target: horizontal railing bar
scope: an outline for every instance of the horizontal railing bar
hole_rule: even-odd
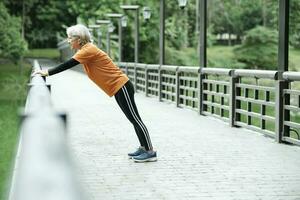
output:
[[[298,90],[285,89],[283,90],[284,94],[298,95],[300,95],[300,91]]]
[[[145,88],[145,85],[143,84],[137,83],[137,86],[144,88]]]
[[[133,67],[134,68],[135,67],[135,63],[126,63],[126,66],[129,67]]]
[[[149,69],[154,70],[159,70],[160,65],[154,64],[148,64],[147,67],[148,71]]]
[[[293,138],[287,137],[283,137],[282,139],[283,141],[298,145],[300,145],[300,140],[295,139]]]
[[[179,95],[180,100],[181,99],[184,99],[193,101],[197,102],[199,100],[197,98],[193,97],[191,97],[183,95]]]
[[[198,74],[200,71],[200,67],[194,66],[179,66],[177,70],[179,72],[186,72]]]
[[[236,109],[236,113],[239,113],[244,115],[249,116],[263,120],[265,120],[273,122],[275,121],[275,117],[268,116],[266,115],[262,115],[258,113],[246,111],[241,109]]]
[[[147,64],[139,63],[137,63],[136,66],[136,68],[140,68],[145,69],[147,66]]]
[[[197,92],[200,91],[196,88],[185,86],[179,86],[179,89],[183,89],[189,91]]]
[[[300,72],[283,72],[282,77],[284,80],[291,81],[300,81]]]
[[[178,66],[168,65],[162,65],[160,68],[161,71],[169,71],[176,72],[176,71],[178,68]]]
[[[284,121],[284,125],[298,129],[300,129],[300,124],[298,123],[293,122],[289,121]]]
[[[164,74],[160,75],[164,78],[168,78],[175,79],[176,77],[176,75]]]
[[[156,80],[148,80],[149,83],[155,84],[159,84],[160,83]]]
[[[284,109],[297,112],[300,112],[300,108],[295,106],[289,105],[284,105]]]
[[[148,72],[148,75],[151,76],[158,77],[159,74],[154,72]]]
[[[229,110],[230,107],[225,105],[222,105],[218,103],[214,103],[209,101],[203,101],[203,104],[210,106],[215,107],[220,109]]]
[[[148,90],[154,91],[158,92],[159,89],[154,87],[149,87],[148,85]]]
[[[237,69],[233,71],[233,76],[236,77],[246,77],[261,78],[272,79],[277,80],[278,76],[278,72],[277,71],[261,70],[251,70],[241,69]]]
[[[229,86],[229,82],[216,80],[208,79],[203,79],[203,83],[211,83],[216,85],[219,84],[217,85],[222,85]]]
[[[202,68],[200,71],[201,74],[220,75],[231,76],[233,70],[232,69],[222,68]]]
[[[237,95],[236,100],[240,100],[244,102],[250,102],[256,104],[268,106],[275,106],[275,102],[262,100],[250,98],[239,96],[238,97]]]
[[[179,80],[190,81],[196,81],[194,82],[198,81],[198,77],[189,77],[179,76]]]
[[[164,86],[173,87],[173,88],[177,86],[171,83],[163,82],[161,84]]]
[[[168,91],[162,90],[163,95],[164,94],[168,94],[167,95],[175,97],[175,93]]]
[[[275,88],[270,87],[266,86],[260,86],[248,84],[244,84],[238,83],[234,86],[241,88],[254,89],[264,91],[275,92]]]
[[[208,94],[221,97],[229,98],[231,96],[228,94],[226,94],[219,92],[212,91],[206,90],[203,91],[204,94]]]

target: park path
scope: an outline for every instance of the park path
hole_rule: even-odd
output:
[[[134,150],[139,145],[133,129],[117,105],[114,98],[110,98],[88,79],[85,74],[74,70],[68,70],[59,74],[49,77],[47,81],[51,83],[54,106],[59,110],[65,110],[68,115],[68,142],[77,167],[80,181],[89,199],[96,200],[133,200],[137,199],[150,200],[158,200],[162,199],[171,200],[199,199],[242,200],[300,200],[300,147],[277,143],[272,139],[255,132],[240,128],[230,128],[228,124],[210,117],[201,116],[192,110],[178,108],[173,104],[159,102],[156,98],[148,98],[142,93],[136,93],[136,101],[141,116],[148,128],[155,148],[158,154],[158,162],[148,163],[135,163],[127,158],[127,152]],[[41,65],[45,67],[55,66],[54,62],[40,60]]]

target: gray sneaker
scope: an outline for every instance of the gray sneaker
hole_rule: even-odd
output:
[[[157,153],[153,151],[154,152],[145,152],[141,154],[139,156],[135,156],[131,158],[136,162],[152,162],[157,161]]]
[[[138,156],[146,152],[145,148],[143,147],[139,147],[135,152],[129,153],[128,152],[128,156],[130,159],[136,156]]]

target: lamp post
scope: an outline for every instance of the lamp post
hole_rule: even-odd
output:
[[[134,60],[135,64],[134,73],[134,88],[136,92],[137,90],[137,73],[136,66],[138,62],[139,48],[139,5],[121,5],[121,8],[125,10],[131,10],[135,11],[135,47]]]
[[[114,13],[107,14],[107,17],[112,18],[117,18],[118,20],[118,32],[119,38],[118,36],[119,48],[119,62],[122,62],[122,27],[126,27],[127,25],[127,19],[123,14],[115,13]]]
[[[102,24],[107,26],[107,40],[106,51],[110,57],[110,35],[109,24],[111,24],[111,21],[109,20],[96,20],[96,22],[98,25],[99,23],[101,27]]]
[[[199,8],[197,9],[199,10],[198,14],[199,14],[198,18],[200,23],[199,30],[199,51],[200,67],[206,67],[207,63],[207,40],[206,42],[207,36],[207,30],[206,32],[207,26],[207,0],[198,0],[200,1],[198,4]]]
[[[159,64],[162,65],[165,63],[165,0],[160,0],[160,30],[159,45],[160,49]],[[184,9],[187,3],[187,0],[178,0],[179,7],[182,9]]]
[[[162,65],[165,63],[165,0],[160,0],[160,27],[159,44],[159,48],[160,52],[159,57],[159,64]]]
[[[165,0],[160,0],[160,26],[159,43],[159,65],[161,66],[165,64]],[[162,87],[161,82],[161,75],[159,70],[159,100],[160,102],[162,97],[161,94]],[[186,6],[187,0],[178,0],[179,5],[182,9]]]
[[[139,55],[139,7],[140,9],[139,5],[121,5],[121,8],[125,10],[131,10],[135,11],[135,51],[134,58],[135,66],[139,61],[138,57]],[[143,10],[143,15],[146,20],[148,20],[149,19],[151,15],[151,11],[149,7],[145,7]],[[136,91],[137,86],[137,82],[136,80],[137,76],[136,67],[135,68],[134,74],[135,79],[134,77],[135,82],[134,87]]]
[[[100,49],[99,43],[101,46],[101,38],[100,25],[94,24],[90,25],[87,27],[89,28],[93,31],[90,32],[92,32],[92,36],[95,37],[93,34],[94,33],[93,29],[97,30],[97,34],[98,38],[97,41],[98,39],[98,46]]]
[[[121,8],[125,10],[131,10],[135,11],[135,47],[134,62],[137,63],[138,63],[139,43],[139,5],[121,5]]]

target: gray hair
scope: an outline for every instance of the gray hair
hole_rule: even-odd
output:
[[[80,45],[84,45],[89,42],[92,42],[92,38],[90,33],[87,27],[81,24],[78,24],[67,28],[66,32],[67,32],[68,37],[74,37],[79,38],[79,43]]]

